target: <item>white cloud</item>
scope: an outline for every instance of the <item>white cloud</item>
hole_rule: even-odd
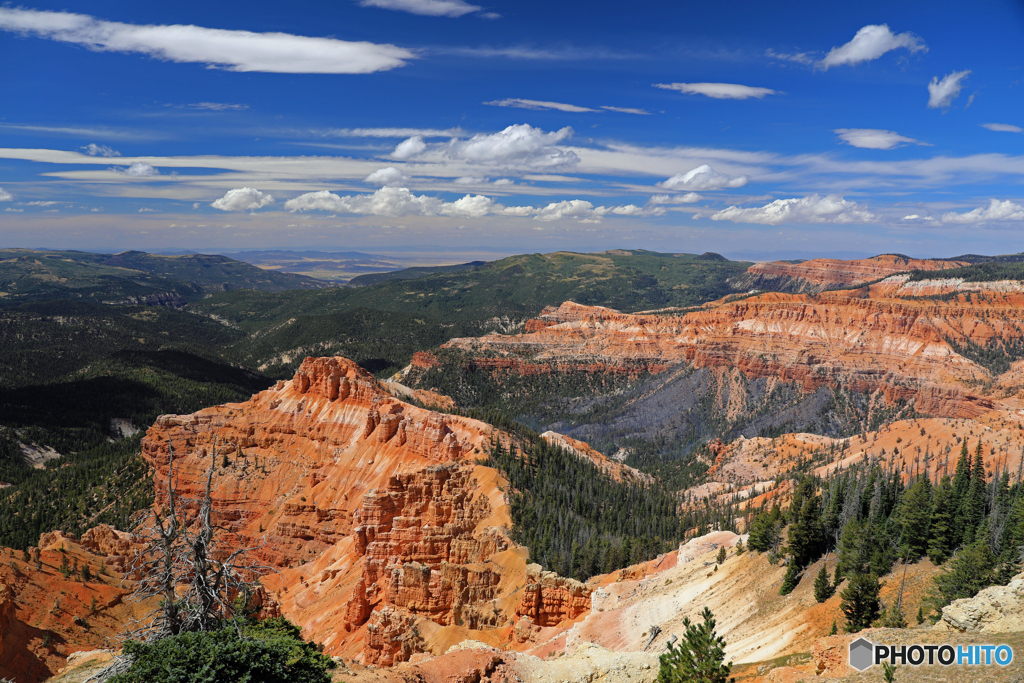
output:
[[[565,103],[514,98],[484,102],[484,105],[518,108],[534,110],[555,110],[574,113],[595,112],[598,110]]]
[[[375,7],[387,9],[404,11],[419,15],[457,17],[481,10],[480,6],[469,4],[461,0],[362,0],[359,4],[364,7]]]
[[[496,186],[504,186],[515,185],[515,181],[511,179],[507,178],[500,178],[495,180],[492,184]]]
[[[777,91],[767,88],[725,83],[675,83],[665,84],[654,84],[654,87],[687,93],[704,95],[711,98],[720,99],[733,99],[762,98],[767,95],[777,94]]]
[[[139,213],[154,212],[158,210],[150,208],[144,207],[138,210]]]
[[[488,215],[498,215],[524,217],[533,216],[537,220],[548,222],[566,218],[595,221],[608,214],[629,216],[646,215],[659,215],[664,211],[660,207],[644,208],[631,205],[613,207],[595,206],[590,202],[577,199],[553,202],[539,209],[531,206],[519,206],[507,207],[484,195],[467,195],[453,202],[446,202],[439,198],[426,195],[415,195],[406,188],[384,187],[371,194],[342,196],[325,190],[307,193],[287,201],[284,206],[291,212],[320,211],[392,217],[417,216],[445,216],[471,218],[481,218]]]
[[[794,62],[806,65],[811,65],[815,63],[815,58],[811,56],[811,54],[806,52],[796,53],[779,53],[769,48],[765,51],[765,56],[771,58]]]
[[[222,197],[211,203],[211,207],[225,211],[238,212],[259,209],[274,202],[272,196],[255,189],[247,187],[230,190]]]
[[[852,65],[876,59],[888,52],[900,48],[906,48],[913,53],[927,49],[921,38],[909,32],[894,34],[887,25],[868,25],[861,28],[850,42],[838,47],[833,47],[819,64],[825,69],[840,65]]]
[[[884,150],[892,149],[906,143],[912,143],[920,145],[925,144],[915,139],[900,135],[896,132],[878,129],[837,129],[833,130],[843,141],[852,146],[860,148]]]
[[[363,137],[386,138],[406,138],[417,136],[425,138],[432,137],[456,137],[465,133],[460,128],[446,129],[393,128],[333,128],[331,129],[316,129],[299,131],[303,134],[307,133],[321,137]]]
[[[190,25],[137,25],[106,21],[82,14],[28,10],[0,7],[0,29],[80,45],[94,51],[138,53],[173,62],[196,63],[238,72],[311,73],[369,73],[401,67],[416,56],[412,51],[392,45],[299,36],[283,33],[265,33],[207,28]]]
[[[124,174],[133,177],[149,177],[159,175],[159,170],[148,163],[140,162],[136,162],[123,169],[115,169]]]
[[[639,115],[650,115],[651,113],[645,110],[636,108],[630,108],[610,106],[601,106],[601,109],[621,113],[625,113]]]
[[[580,160],[574,152],[557,148],[556,144],[572,136],[574,131],[570,126],[550,132],[524,124],[516,124],[494,134],[478,134],[467,140],[453,140],[446,144],[445,155],[449,159],[476,164],[496,166],[510,166],[523,169],[552,171],[573,168]]]
[[[0,201],[4,202],[8,201],[12,201],[14,199],[14,195],[0,187]]]
[[[656,205],[661,204],[683,204],[699,202],[703,197],[695,192],[690,192],[684,195],[653,195],[647,203]]]
[[[92,156],[113,157],[117,157],[121,156],[119,152],[105,145],[98,145],[94,143],[90,143],[90,144],[81,148],[84,150],[85,154]]]
[[[491,181],[487,177],[467,176],[462,176],[454,180],[453,183],[459,185],[478,185],[487,184],[495,186],[508,186],[516,184],[512,179],[505,178],[501,178]]]
[[[678,173],[656,185],[665,189],[690,190],[716,190],[726,188],[738,188],[747,184],[748,178],[744,176],[730,177],[716,171],[705,163],[685,173]]]
[[[909,221],[913,221],[917,220],[926,221],[934,221],[935,219],[929,216],[922,216],[918,214],[913,214],[905,216],[900,220]]]
[[[962,81],[971,73],[970,69],[958,72],[953,72],[947,75],[940,81],[938,77],[934,77],[928,85],[929,97],[928,108],[948,108],[956,97],[960,94],[962,87]]]
[[[384,186],[400,185],[406,182],[408,179],[403,172],[394,167],[385,167],[377,170],[369,174],[364,180],[364,182]]]
[[[195,209],[199,209],[200,207],[200,203],[198,202],[194,202],[192,208]]]
[[[565,217],[578,218],[589,218],[596,215],[595,208],[592,202],[576,199],[557,202],[553,202],[542,208],[538,211],[535,220],[548,222],[558,220]],[[601,215],[607,211],[603,207],[597,207]]]
[[[467,195],[452,203],[446,203],[441,206],[440,213],[448,216],[478,218],[484,217],[493,211],[498,206],[491,198],[480,195]]]
[[[59,202],[55,201],[31,201],[24,204],[27,206],[37,206],[42,207],[51,206],[59,204]]]
[[[422,136],[416,135],[398,144],[391,156],[397,159],[404,160],[417,156],[426,150],[426,144]]]
[[[800,223],[863,223],[873,221],[876,217],[853,201],[849,201],[837,195],[820,196],[815,193],[801,198],[796,198],[776,200],[762,207],[742,208],[731,206],[712,215],[711,220],[727,220],[735,222],[777,225],[785,222]]]
[[[4,208],[5,212],[22,212],[25,210],[18,208],[6,207],[8,208]]]
[[[220,103],[210,102],[201,102],[184,105],[185,107],[198,110],[221,111],[240,111],[249,109],[249,105],[247,104]]]
[[[988,207],[980,207],[965,213],[950,212],[943,214],[941,219],[943,223],[972,224],[993,221],[1002,221],[1009,220],[1020,221],[1024,220],[1024,207],[1009,200],[1002,201],[991,199]]]
[[[986,129],[997,132],[1007,132],[1020,133],[1024,132],[1024,128],[1011,124],[989,123],[981,124]]]

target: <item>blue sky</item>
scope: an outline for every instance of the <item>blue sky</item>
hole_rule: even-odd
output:
[[[514,252],[642,247],[666,251],[715,251],[748,258],[898,252],[921,255],[1024,252],[1024,2],[696,3],[527,2],[451,0],[292,2],[179,2],[160,5],[121,2],[38,3],[0,6],[0,246],[103,249],[234,249],[306,247]]]

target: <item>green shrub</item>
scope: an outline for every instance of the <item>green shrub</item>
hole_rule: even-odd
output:
[[[233,623],[227,622],[218,630],[206,632],[189,632],[165,638],[150,644],[134,641],[127,642],[123,652],[134,659],[130,670],[109,679],[107,683],[330,683],[331,678],[327,671],[335,666],[330,658],[319,653],[316,646],[301,639],[299,629],[282,617],[261,621],[249,621],[237,629]]]
[[[670,644],[667,652],[661,656],[657,683],[733,683],[735,679],[729,679],[732,663],[724,663],[726,641],[715,633],[715,618],[706,606],[702,612],[703,624],[692,625],[687,617],[683,621],[686,631],[679,645]]]

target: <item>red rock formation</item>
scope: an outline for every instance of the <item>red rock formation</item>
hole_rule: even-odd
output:
[[[797,264],[781,262],[766,262],[753,264],[744,275],[735,279],[733,285],[741,289],[766,289],[796,293],[818,293],[828,288],[854,286],[884,278],[890,275],[917,270],[930,271],[961,267],[969,263],[960,261],[913,259],[888,253],[867,259],[845,261],[833,259],[816,259]]]
[[[280,568],[263,581],[284,615],[304,628],[304,636],[324,644],[327,652],[377,664],[392,664],[423,650],[438,652],[467,637],[498,642],[515,609],[514,589],[521,584],[525,551],[513,549],[501,528],[511,524],[498,473],[475,463],[495,438],[505,438],[480,421],[425,410],[398,400],[358,366],[342,358],[305,359],[292,381],[282,382],[245,402],[209,408],[187,416],[161,416],[143,439],[143,456],[154,465],[158,505],[164,504],[172,448],[176,489],[181,500],[198,498],[210,467],[214,466],[213,515],[237,543],[255,547],[253,553]],[[550,623],[573,610],[560,608],[548,615],[542,603],[538,617]],[[116,540],[103,535],[94,542],[116,544]]]
[[[1014,342],[1024,337],[1024,293],[989,292],[942,301],[899,298],[872,298],[868,292],[838,292],[816,295],[766,294],[680,316],[629,314],[567,302],[556,309],[546,308],[540,318],[555,324],[541,326],[536,332],[511,336],[499,335],[453,340],[445,345],[473,353],[473,362],[482,367],[574,369],[625,367],[643,367],[652,373],[673,364],[688,363],[695,367],[738,369],[750,377],[767,377],[800,384],[806,391],[841,384],[855,391],[882,390],[888,399],[915,399],[918,411],[947,416],[977,416],[995,407],[993,399],[978,391],[979,384],[993,379],[988,371],[956,352],[947,339],[982,347],[994,340]]]
[[[543,571],[540,565],[532,564],[526,568],[527,585],[523,588],[522,597],[516,609],[516,616],[520,618],[525,617],[539,627],[554,626],[566,620],[572,620],[589,611],[591,604],[590,598],[591,588],[587,585],[573,579],[559,576],[553,572]]]

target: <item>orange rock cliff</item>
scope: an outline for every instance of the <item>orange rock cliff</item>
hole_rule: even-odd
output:
[[[213,500],[216,521],[229,530],[234,542],[250,545],[262,560],[278,568],[263,579],[284,615],[303,627],[303,636],[324,644],[326,652],[383,666],[406,660],[418,652],[440,652],[467,638],[498,644],[509,642],[515,621],[525,615],[540,626],[575,618],[589,606],[589,590],[583,588],[562,600],[563,586],[526,579],[526,549],[514,545],[505,534],[511,523],[499,473],[475,463],[501,435],[490,425],[471,419],[424,410],[395,399],[368,373],[344,358],[307,358],[291,381],[283,381],[246,402],[209,408],[187,416],[161,416],[143,439],[143,456],[154,466],[158,506],[166,497],[168,467],[173,450],[175,489],[182,498],[199,498],[210,463],[215,466]],[[528,583],[535,589],[520,591]]]

